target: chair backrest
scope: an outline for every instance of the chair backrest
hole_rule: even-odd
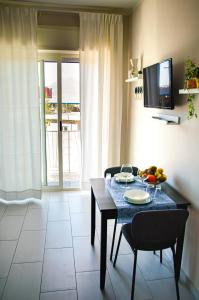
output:
[[[120,173],[121,167],[122,166],[115,166],[117,167],[113,167],[107,168],[104,172],[104,177],[106,177],[106,174],[108,173],[112,174],[111,175],[112,178],[116,173]],[[138,169],[137,167],[132,167],[132,173],[135,177],[137,175]]]
[[[159,250],[173,246],[178,238],[183,234],[188,216],[189,214],[187,210],[183,209],[174,209],[170,210],[157,210],[145,211],[137,213],[134,217],[132,221],[131,228],[133,243],[136,249],[143,250]]]

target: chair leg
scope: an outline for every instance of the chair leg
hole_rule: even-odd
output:
[[[110,256],[110,260],[112,261],[113,252],[115,240],[116,229],[117,223],[117,219],[115,219],[115,221],[113,233],[112,242]]]
[[[163,250],[160,250],[160,262],[162,265],[163,252]]]
[[[177,275],[176,264],[176,256],[174,247],[171,247],[171,248],[173,255],[174,270],[175,276],[175,282],[176,290],[177,300],[180,300],[180,297],[179,288]]]
[[[115,256],[113,264],[113,267],[115,267],[116,262],[118,254],[119,249],[122,236],[122,228],[120,232],[120,233],[117,247]]]
[[[162,260],[163,256],[162,253],[163,255],[162,251],[164,250],[160,250],[160,262],[162,265]],[[154,256],[156,253],[155,249],[153,252]]]
[[[134,250],[134,258],[133,273],[132,283],[131,296],[131,300],[135,299],[134,298],[135,283],[136,272],[137,258],[137,250]]]

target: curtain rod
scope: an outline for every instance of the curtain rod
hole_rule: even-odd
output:
[[[23,7],[30,7],[35,8],[39,11],[57,12],[68,13],[90,12],[103,13],[115,14],[124,15],[129,15],[133,12],[132,11],[131,9],[122,8],[104,7],[84,6],[71,5],[57,4],[50,3],[52,4],[50,4],[42,2],[38,3],[34,2],[6,0],[0,0],[0,5],[2,4],[6,6]]]

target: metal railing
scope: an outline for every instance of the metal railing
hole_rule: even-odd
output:
[[[74,121],[73,119],[68,122],[63,122],[62,131],[62,146],[63,168],[63,181],[69,181],[78,180],[80,176],[81,170],[81,146],[80,137],[79,122]],[[59,168],[58,145],[58,126],[54,124],[54,128],[51,130],[52,125],[46,127],[46,144],[47,166],[47,174],[48,182],[55,182],[59,180]]]

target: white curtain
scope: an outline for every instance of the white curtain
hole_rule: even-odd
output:
[[[37,59],[36,34],[37,19],[35,10],[27,8],[16,8],[0,7],[0,198],[8,200],[18,200],[35,197],[39,199],[41,190],[41,170],[40,147],[40,122],[39,111]]]
[[[102,176],[105,169],[109,166],[120,164],[121,129],[122,107],[122,77],[123,71],[122,67],[123,53],[123,23],[122,16],[118,15],[91,13],[80,13],[80,77],[81,87],[80,91],[81,95],[81,131],[82,153],[82,181],[88,181],[90,177]]]

